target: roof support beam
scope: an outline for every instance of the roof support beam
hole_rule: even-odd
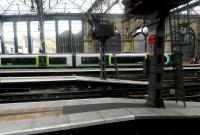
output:
[[[95,0],[95,1],[87,11],[89,13],[90,13],[95,9],[98,7],[100,7],[98,6],[102,4],[101,3],[105,0]]]
[[[118,0],[109,0],[111,1],[105,0],[96,0],[87,11],[87,13],[90,13],[88,14],[93,13],[94,13],[95,10],[96,14],[98,9],[98,13],[106,13],[108,11],[116,4],[120,1]],[[103,6],[107,7],[105,8],[107,9],[103,12],[102,9]]]
[[[60,2],[64,1],[62,0],[57,0],[56,4],[52,5],[49,4],[48,7],[49,8],[45,7],[45,9],[48,9],[44,11],[48,13],[50,12],[58,6]]]
[[[195,7],[200,5],[200,0],[198,1],[187,5],[186,3],[186,5],[182,7],[177,9],[178,10],[172,10],[174,11],[170,12],[172,14],[176,12],[180,12],[184,11],[188,9],[191,9]]]
[[[87,11],[85,14],[86,19],[87,19],[89,24],[93,27],[95,24],[96,23],[101,19],[104,14],[110,10],[113,6],[119,2],[119,0],[109,0],[111,1],[103,0],[96,0]],[[95,16],[91,14],[97,14],[101,15],[97,17],[93,17]],[[103,11],[103,6],[107,7],[106,8],[105,11]]]
[[[13,0],[10,4],[8,1],[9,4],[6,8],[2,14],[3,15],[10,7],[15,1],[16,0]]]

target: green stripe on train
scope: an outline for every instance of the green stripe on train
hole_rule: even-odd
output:
[[[111,55],[108,55],[108,65],[110,66],[112,63]]]
[[[39,56],[36,56],[36,67],[39,67]]]
[[[49,58],[50,57],[46,56],[46,63],[47,67],[50,66],[49,63]]]

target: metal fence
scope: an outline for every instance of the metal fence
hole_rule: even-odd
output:
[[[141,53],[145,52],[145,40],[143,35],[138,35],[138,36],[134,38],[134,52],[137,53]]]
[[[108,39],[106,42],[106,53],[120,53],[121,51],[121,38],[119,37],[115,37]],[[96,40],[94,42],[94,53],[99,53],[100,51],[100,42]]]
[[[57,44],[58,42],[57,49],[58,53],[83,53],[84,51],[83,40],[83,36],[81,35],[74,35],[66,34],[62,34],[58,36],[58,40]]]

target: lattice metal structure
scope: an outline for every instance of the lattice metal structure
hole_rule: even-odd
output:
[[[113,3],[114,0],[43,0],[43,6],[44,12],[45,14],[62,13],[84,13],[91,9],[95,8],[95,10],[93,10],[93,12],[98,13],[100,13],[100,11],[106,12],[108,11],[104,11]],[[37,13],[36,8],[36,6],[34,2],[36,0],[1,0],[0,3],[0,15],[14,15],[35,14]],[[112,13],[122,13],[123,9],[123,7],[121,3],[118,3],[118,5],[114,7]]]
[[[174,80],[174,86],[176,93],[176,100],[182,100],[184,102],[184,106],[186,105],[185,103],[185,99],[184,82],[184,78],[182,64],[182,55],[183,55],[181,43],[180,44],[181,40],[179,34],[179,24],[180,26],[179,13],[177,12],[172,13],[174,14],[170,14],[169,19],[170,28],[171,36],[171,44],[172,52],[173,62]]]
[[[156,107],[165,107],[162,94],[163,88],[163,68],[164,46],[164,36],[165,30],[164,28],[165,24],[165,20],[171,9],[186,3],[190,0],[166,0],[162,1],[158,0],[153,0],[149,1],[145,0],[124,0],[123,2],[125,6],[125,14],[127,18],[144,18],[148,23],[147,25],[149,29],[148,45],[149,51],[149,81],[148,96],[146,97],[146,101],[147,105],[153,106]]]
[[[185,99],[184,80],[184,75],[182,65],[182,58],[183,56],[188,57],[193,57],[194,55],[194,48],[195,38],[195,34],[193,30],[190,26],[191,23],[190,16],[193,10],[194,6],[197,7],[200,3],[199,1],[192,1],[192,4],[190,1],[190,4],[188,3],[180,7],[178,7],[172,10],[169,16],[170,31],[171,39],[171,44],[173,60],[174,78],[174,85],[176,97],[177,102],[179,100],[180,100],[184,102],[184,107],[185,105]],[[187,52],[189,51],[190,53]]]
[[[187,4],[185,4],[179,7],[175,8],[171,11],[171,15],[176,14],[178,14],[179,18],[179,26],[177,26],[179,33],[178,33],[181,39],[182,49],[184,55],[182,56],[185,58],[191,58],[195,56],[195,55],[199,53],[198,50],[198,42],[197,45],[195,44],[196,36],[194,31],[191,26],[194,23],[200,21],[200,1],[198,0],[193,0]],[[195,50],[197,50],[196,52],[195,54]]]

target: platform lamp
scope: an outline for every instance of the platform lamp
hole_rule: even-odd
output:
[[[141,34],[144,36],[145,44],[145,52],[147,52],[147,42],[148,32],[148,28],[146,26],[142,26],[141,28],[136,31],[136,33],[131,37],[135,37]]]
[[[145,39],[145,52],[147,52],[147,42],[148,32],[148,28],[146,27],[142,27],[141,30],[143,35]]]

